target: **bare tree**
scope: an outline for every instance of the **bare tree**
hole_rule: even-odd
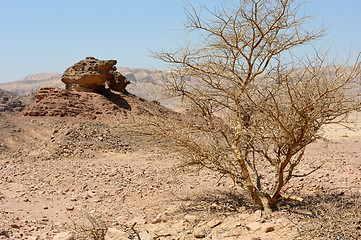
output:
[[[275,207],[283,188],[292,177],[298,177],[293,171],[302,160],[306,146],[320,137],[321,127],[327,124],[341,122],[348,113],[361,109],[360,82],[361,67],[358,58],[353,66],[336,65],[332,62],[327,62],[327,58],[317,52],[311,57],[299,58],[291,53],[294,48],[306,45],[326,34],[323,29],[314,30],[304,28],[311,18],[301,14],[302,4],[295,0],[241,0],[234,4],[219,10],[206,10],[206,18],[192,7],[186,10],[187,18],[186,28],[192,33],[197,33],[198,44],[187,45],[173,52],[165,50],[153,53],[155,57],[171,65],[172,71],[165,84],[165,88],[171,97],[178,97],[188,104],[191,109],[201,115],[205,121],[186,125],[163,123],[157,124],[157,134],[173,141],[172,147],[179,147],[194,162],[227,175],[249,192],[253,200],[265,209]]]

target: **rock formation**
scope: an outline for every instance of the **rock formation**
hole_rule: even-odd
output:
[[[36,101],[21,112],[17,117],[51,117],[73,119],[79,121],[87,121],[92,120],[110,122],[116,120],[117,122],[132,123],[135,121],[134,116],[140,119],[152,117],[170,117],[179,118],[178,114],[162,106],[157,101],[147,101],[128,92],[125,87],[130,83],[125,77],[117,71],[115,65],[117,60],[99,60],[92,57],[87,57],[86,59],[79,62],[68,68],[64,73],[61,80],[66,84],[66,89],[51,87],[47,87],[41,88],[35,96]]]
[[[79,119],[94,120],[103,115],[107,116],[111,115],[113,117],[124,114],[124,110],[121,109],[128,109],[129,106],[122,97],[115,94],[111,95],[119,98],[117,102],[116,101],[112,102],[106,97],[100,94],[89,92],[78,92],[70,91],[58,88],[53,88],[50,87],[46,88],[41,88],[35,96],[36,102],[29,106],[20,113],[24,116],[40,117],[38,116],[59,117],[73,117]]]
[[[21,99],[21,97],[17,96],[16,95],[9,92],[3,91],[1,88],[0,91],[0,116],[8,114],[13,115],[11,114],[15,114],[21,111],[25,108],[25,104],[24,103]]]
[[[113,122],[114,120],[125,123],[131,123],[135,121],[135,115],[138,120],[143,118],[156,117],[174,118],[178,119],[179,114],[158,104],[157,102],[145,100],[132,94],[115,91],[110,91],[106,95],[90,92],[82,92],[70,91],[58,88],[46,87],[48,88],[41,88],[37,94],[35,95],[36,101],[23,110],[18,116],[33,117],[57,117],[77,120],[78,121],[85,121],[94,120],[102,122]]]
[[[99,60],[93,57],[88,57],[84,60],[82,60],[68,68],[64,73],[61,79],[66,85],[66,89],[71,91],[86,92],[101,92],[107,87],[114,90],[122,92],[126,92],[125,88],[129,83],[123,75],[118,72],[115,66],[117,62],[116,60]]]

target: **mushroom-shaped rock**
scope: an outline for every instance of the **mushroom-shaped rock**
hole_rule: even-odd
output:
[[[66,89],[71,91],[90,92],[98,92],[103,91],[107,83],[109,88],[119,91],[125,91],[125,88],[129,83],[124,76],[117,72],[115,66],[117,62],[116,60],[99,60],[93,57],[88,57],[73,65],[66,70],[60,80],[66,84]]]

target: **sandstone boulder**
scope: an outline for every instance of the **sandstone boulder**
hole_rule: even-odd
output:
[[[93,57],[88,57],[73,65],[66,70],[60,80],[66,84],[66,89],[71,91],[88,92],[100,92],[104,90],[106,86],[114,90],[124,92],[126,87],[129,83],[124,76],[117,71],[115,66],[117,62],[116,60],[99,60]]]
[[[112,69],[110,72],[113,77],[107,80],[107,84],[110,89],[118,91],[124,92],[126,87],[130,82],[119,72],[118,72],[116,67],[114,65]]]

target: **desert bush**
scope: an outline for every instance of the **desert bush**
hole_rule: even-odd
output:
[[[87,213],[78,213],[78,215],[70,219],[72,224],[67,226],[68,229],[75,234],[75,238],[78,240],[104,240],[107,234],[109,228],[115,228],[119,230],[124,236],[130,239],[139,239],[138,229],[136,229],[136,222],[131,226],[119,221],[110,219],[106,219],[101,216],[95,216],[91,214]]]
[[[70,230],[75,233],[76,239],[83,240],[89,239],[94,240],[103,240],[109,227],[112,226],[110,222],[102,219],[101,217],[97,217],[87,213],[79,213],[78,217],[76,218],[72,218],[71,221],[72,223],[69,227]]]
[[[341,123],[350,112],[361,109],[360,82],[361,65],[358,57],[352,66],[346,62],[338,63],[328,60],[327,55],[315,50],[315,55],[302,57],[293,54],[292,50],[309,44],[323,36],[326,32],[322,29],[306,29],[311,18],[302,14],[302,2],[295,0],[241,0],[227,5],[225,1],[221,9],[198,11],[191,6],[186,10],[187,18],[186,28],[189,32],[191,39],[193,32],[199,41],[182,44],[180,48],[174,51],[165,50],[152,53],[155,57],[169,64],[172,70],[164,83],[164,87],[169,97],[179,98],[191,112],[200,115],[204,120],[186,124],[160,120],[151,124],[146,129],[153,134],[169,140],[168,147],[182,151],[190,162],[195,163],[227,175],[236,183],[250,193],[254,202],[264,209],[274,208],[281,197],[282,190],[292,177],[304,177],[310,173],[295,174],[295,169],[302,160],[307,145],[322,137],[322,126],[333,123]]]

